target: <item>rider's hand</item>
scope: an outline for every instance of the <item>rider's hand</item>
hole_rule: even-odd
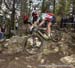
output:
[[[31,32],[33,28],[33,24],[30,28],[30,30]]]
[[[35,21],[33,25],[35,27],[37,27],[37,25]]]

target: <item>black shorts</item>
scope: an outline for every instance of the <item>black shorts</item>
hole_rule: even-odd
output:
[[[38,17],[33,17],[33,23],[37,21]]]

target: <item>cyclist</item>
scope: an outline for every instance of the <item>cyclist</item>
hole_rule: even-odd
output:
[[[41,13],[41,14],[35,22],[34,24],[37,23],[35,24],[39,23],[39,26],[43,26],[43,25],[47,27],[47,33],[50,38],[51,29],[52,23],[54,23],[55,18],[54,14],[49,12],[49,11],[44,12],[46,13]],[[33,27],[32,25],[31,30]]]
[[[38,18],[37,12],[33,12],[32,15],[33,19],[32,23],[36,22]]]
[[[50,35],[51,31],[52,21],[55,22],[53,20],[55,19],[54,14],[47,11],[44,13],[42,13],[39,20],[41,20],[40,24],[38,25],[41,26],[42,26],[44,23],[47,28],[47,33],[50,38]]]
[[[34,23],[35,25],[37,21],[39,17],[39,16],[37,12],[38,11],[33,11],[32,14],[32,19],[31,23],[32,25],[30,27],[30,32],[32,30]]]

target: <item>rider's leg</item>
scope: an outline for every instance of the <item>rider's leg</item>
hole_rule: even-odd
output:
[[[50,21],[47,25],[47,29],[48,35],[49,37],[51,32],[51,27],[52,23]]]
[[[31,32],[32,30],[32,28],[37,25],[36,20],[35,22],[31,24],[30,29]]]
[[[42,22],[38,25],[41,26],[45,23],[45,20],[41,21]]]

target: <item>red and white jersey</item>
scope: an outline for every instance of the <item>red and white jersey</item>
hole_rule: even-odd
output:
[[[53,18],[54,14],[50,13],[46,14],[45,20],[46,19],[52,20],[51,19]]]
[[[41,18],[42,16],[43,21],[44,19],[48,20],[46,19],[51,20],[53,18],[54,14],[50,13],[42,13]]]
[[[46,15],[45,20],[50,21],[53,19],[54,14],[50,13],[46,13]]]

